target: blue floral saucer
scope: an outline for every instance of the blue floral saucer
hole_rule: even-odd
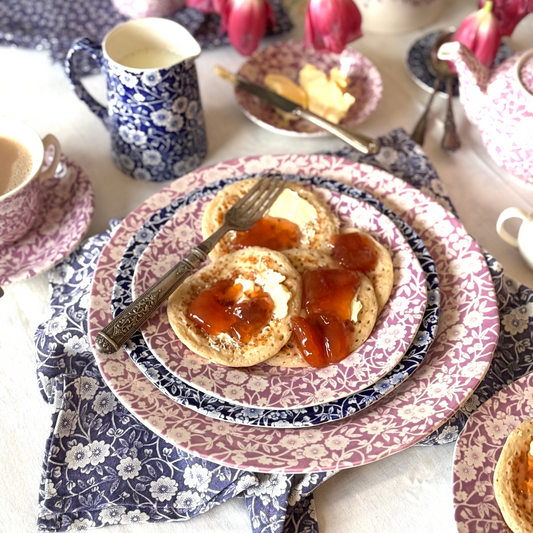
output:
[[[432,92],[435,81],[435,77],[428,69],[427,63],[430,52],[441,30],[437,30],[427,34],[416,41],[411,47],[408,53],[407,60],[407,68],[410,75],[417,85],[427,91]],[[514,52],[507,44],[501,44],[497,55],[494,62],[494,66],[498,65],[504,60],[511,56]],[[457,80],[454,80],[454,96],[459,96],[459,85]],[[446,95],[445,83],[442,81],[439,86],[438,91]]]
[[[229,403],[200,391],[180,380],[166,369],[151,352],[140,333],[136,334],[126,346],[126,350],[138,367],[153,384],[175,401],[207,416],[242,424],[267,427],[301,427],[314,426],[348,417],[368,407],[390,392],[411,375],[420,365],[437,333],[439,309],[439,285],[434,262],[422,241],[410,226],[368,193],[332,180],[320,178],[305,179],[299,176],[284,175],[285,179],[307,183],[325,188],[369,203],[393,221],[409,243],[418,259],[426,276],[428,303],[416,338],[403,358],[389,374],[367,389],[340,400],[302,409],[286,410],[253,409]],[[212,195],[236,179],[227,179],[204,187],[176,200],[152,216],[130,241],[125,251],[116,277],[112,303],[114,317],[131,302],[133,275],[138,261],[146,246],[146,234],[154,235],[181,209],[207,195]]]

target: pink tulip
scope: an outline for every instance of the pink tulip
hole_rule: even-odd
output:
[[[261,39],[265,34],[268,24],[275,25],[275,18],[271,7],[267,0],[214,0],[213,4],[215,9],[222,17],[222,28],[227,31],[231,44],[237,51],[243,55],[251,55],[257,48]]]
[[[361,37],[361,15],[353,0],[310,0],[306,14],[305,27],[305,41],[307,46],[312,46],[319,51],[330,51],[336,53],[341,53],[347,44]]]
[[[206,14],[212,13],[216,12],[215,7],[212,0],[185,0],[185,5],[189,8],[193,8]]]
[[[497,19],[492,10],[493,2],[489,0],[485,4],[483,8],[467,16],[461,24],[455,34],[454,40],[462,43],[470,49],[483,64],[490,68],[492,66],[500,45],[501,39],[500,27]]]
[[[493,0],[493,12],[499,22],[501,35],[510,36],[513,32],[517,24],[529,13],[533,12],[533,0]],[[480,8],[484,6],[487,0],[480,0],[478,4]]]

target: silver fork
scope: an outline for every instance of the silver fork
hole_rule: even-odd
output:
[[[172,268],[125,309],[102,330],[98,334],[95,339],[95,345],[99,352],[106,354],[111,354],[115,352],[145,323],[184,280],[191,275],[195,268],[206,260],[208,255],[223,236],[229,231],[246,231],[260,218],[265,214],[285,187],[285,181],[271,177],[267,177],[262,179],[242,198],[226,212],[222,226],[209,237],[195,248],[183,259]]]

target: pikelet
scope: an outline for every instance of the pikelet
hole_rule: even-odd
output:
[[[168,303],[168,315],[172,328],[181,341],[194,352],[221,365],[239,367],[255,365],[275,355],[287,342],[291,335],[291,318],[299,315],[301,304],[301,278],[288,259],[281,253],[258,247],[250,247],[228,254],[189,277],[171,296]],[[286,301],[286,310],[283,316],[278,316],[273,312],[267,324],[246,343],[226,333],[214,335],[210,334],[191,319],[188,312],[191,304],[201,292],[211,287],[220,280],[231,280],[243,286],[252,282],[256,287],[260,287],[271,296],[275,304],[280,288],[275,286],[272,289],[267,280],[272,278],[272,272],[284,288],[283,292],[289,297]]]
[[[326,249],[332,236],[338,232],[339,222],[337,218],[331,211],[328,205],[324,202],[308,188],[294,182],[286,182],[286,189],[294,193],[307,203],[302,205],[314,214],[304,221],[299,220],[303,227],[299,226],[301,237],[301,241],[299,247],[315,249]],[[205,237],[213,233],[222,224],[225,212],[253,187],[258,178],[250,178],[235,182],[222,189],[208,205],[202,219],[202,232]],[[231,245],[235,236],[235,232],[229,232],[217,245],[209,255],[213,261],[232,251]],[[281,217],[280,212],[290,221],[293,214],[297,216],[302,214],[296,212],[291,214],[290,209],[283,209],[278,202],[283,201],[283,197],[292,193],[284,191],[276,201],[269,212]],[[293,195],[292,201],[298,198]]]

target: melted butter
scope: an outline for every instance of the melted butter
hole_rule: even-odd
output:
[[[352,299],[351,306],[351,319],[355,324],[358,320],[358,315],[361,310],[362,310],[362,306],[361,302],[357,299],[357,295]]]
[[[243,295],[239,301],[242,301],[249,298],[249,296],[254,290],[257,283],[263,290],[269,294],[273,301],[274,305],[272,316],[279,319],[284,318],[288,313],[288,303],[292,295],[288,289],[283,284],[286,278],[281,274],[272,270],[268,269],[259,271],[254,284],[253,281],[240,277],[235,280],[235,284],[240,284],[243,288]]]
[[[317,218],[317,212],[314,206],[302,198],[293,190],[285,188],[271,207],[268,214],[273,217],[286,219],[298,226],[303,235],[305,232],[305,228]]]

